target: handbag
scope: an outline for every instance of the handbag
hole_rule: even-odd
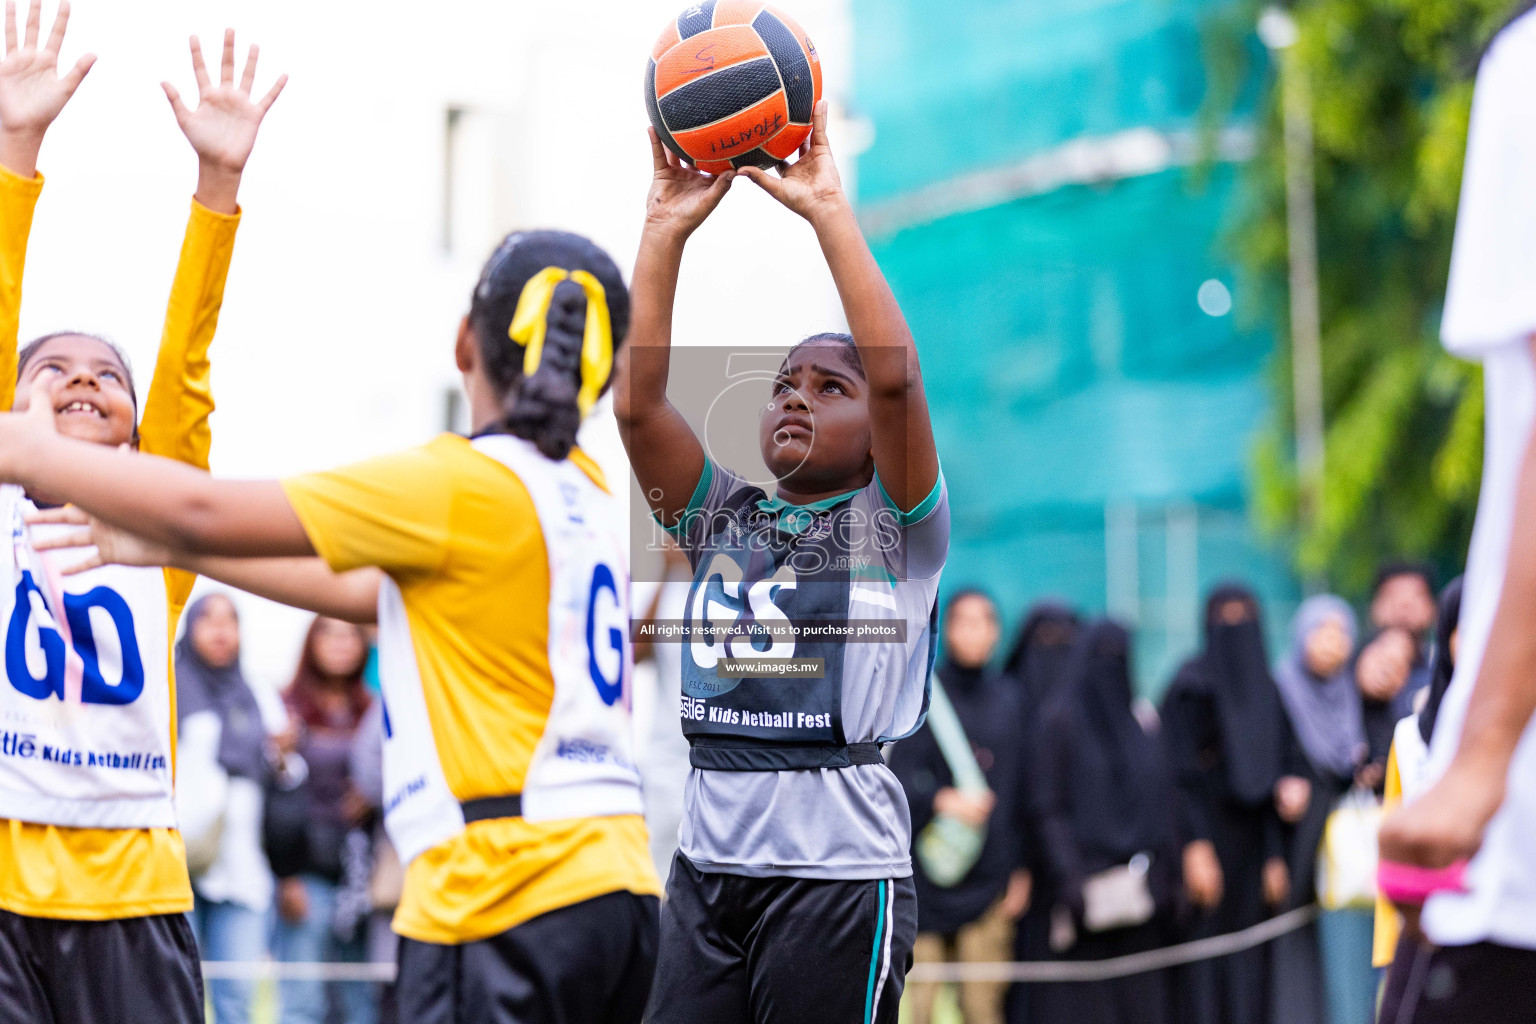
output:
[[[958,884],[969,872],[980,857],[987,835],[985,826],[973,826],[948,815],[937,814],[917,837],[915,852],[926,876],[938,887],[948,888]],[[950,770],[956,788],[966,793],[986,793],[989,789],[958,716],[938,680],[930,679],[931,693],[927,722]]]
[[[174,796],[174,800],[180,832],[184,843],[189,874],[194,877],[202,875],[212,867],[221,849],[230,777],[214,757],[222,727],[216,716],[209,714],[190,715],[182,725],[177,757],[178,768]]]
[[[1361,787],[1353,787],[1338,800],[1328,816],[1317,857],[1316,890],[1319,904],[1327,911],[1352,908],[1369,909],[1374,907],[1377,894],[1376,880],[1378,863],[1377,837],[1383,812],[1373,792]]]
[[[308,781],[307,766],[298,754],[289,754],[284,759],[284,767],[273,773],[266,786],[262,827],[262,848],[274,876],[280,879],[293,877],[310,869],[309,831],[311,811],[311,793]]]
[[[1089,932],[1102,932],[1142,925],[1153,918],[1156,908],[1148,877],[1151,859],[1148,854],[1138,853],[1126,864],[1113,867],[1089,876],[1083,884],[1084,926]]]

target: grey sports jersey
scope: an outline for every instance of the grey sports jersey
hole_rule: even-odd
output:
[[[830,697],[781,681],[747,680],[733,693],[734,681],[716,679],[713,666],[721,651],[700,649],[692,638],[684,652],[684,717],[696,754],[736,753],[731,744],[753,745],[771,757],[814,741],[814,730],[794,730],[793,723],[815,720],[799,713],[773,715],[775,699],[788,711],[818,696],[838,714],[832,746],[892,741],[915,732],[926,709],[937,589],[948,546],[949,509],[942,475],[929,496],[912,513],[899,513],[876,479],[868,487],[809,506],[785,506],[729,470],[708,463],[687,511],[673,531],[696,569],[689,604],[689,623],[736,614],[747,619],[775,613],[799,622],[826,621],[830,594],[838,619],[900,621],[906,636],[896,641],[817,642],[813,652],[825,656]],[[841,879],[904,877],[910,873],[910,815],[903,790],[891,771],[879,760],[845,767],[786,770],[722,770],[693,767],[686,788],[679,850],[702,870],[746,875]],[[825,544],[830,533],[847,533],[849,523],[862,523],[881,535],[876,558],[858,557],[839,577],[822,556],[815,570],[793,570],[794,534]],[[727,702],[735,708],[767,708],[768,713],[723,715],[707,706]],[[721,564],[730,572],[732,560],[744,565],[749,578],[721,581]],[[717,717],[761,723],[757,728],[712,724]],[[842,549],[872,550],[857,539]]]

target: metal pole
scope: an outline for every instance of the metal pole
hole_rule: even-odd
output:
[[[1291,16],[1276,8],[1268,8],[1259,22],[1260,36],[1274,54],[1279,65],[1284,129],[1290,313],[1295,431],[1299,493],[1299,525],[1303,533],[1319,524],[1323,504],[1325,471],[1325,429],[1322,382],[1320,311],[1311,97],[1309,85],[1294,50],[1297,31]],[[1322,580],[1311,580],[1308,589],[1320,588]]]

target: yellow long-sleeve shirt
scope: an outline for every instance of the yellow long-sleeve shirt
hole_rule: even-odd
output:
[[[171,829],[79,829],[0,819],[0,909],[35,917],[104,920],[188,911],[193,901],[181,836]],[[152,385],[141,412],[141,450],[207,469],[211,438],[208,421],[214,405],[209,384],[209,351],[223,297],[239,216],[217,214],[194,201],[171,293]],[[0,167],[0,409],[13,406],[17,376],[18,329],[22,279],[33,213],[44,182],[41,176],[28,181]],[[196,577],[167,569],[168,649]],[[174,679],[166,678],[174,710]]]

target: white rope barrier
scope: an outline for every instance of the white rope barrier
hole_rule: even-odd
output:
[[[1240,931],[1114,958],[1091,961],[1051,961],[1008,963],[948,963],[926,962],[914,965],[907,975],[908,983],[971,982],[1092,982],[1163,969],[1233,954],[1257,947],[1303,927],[1317,919],[1320,908],[1309,904]]]
[[[1046,961],[1007,963],[916,963],[907,976],[908,983],[979,982],[1090,982],[1122,977],[1234,954],[1271,942],[1316,920],[1320,910],[1314,905],[1299,908],[1240,931],[1110,959],[1091,961]],[[206,961],[201,965],[206,980],[289,980],[392,983],[396,978],[395,963],[282,963],[271,961]]]
[[[253,981],[271,980],[361,982],[394,982],[396,978],[396,964],[387,962],[377,963],[345,963],[250,961],[203,961],[202,966],[204,978],[208,980],[230,980]]]

